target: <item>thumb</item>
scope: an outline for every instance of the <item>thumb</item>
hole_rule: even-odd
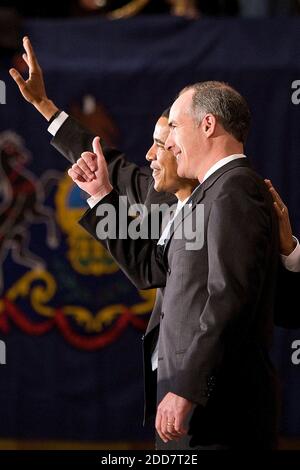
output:
[[[24,87],[26,85],[25,81],[18,71],[15,69],[13,68],[9,70],[9,73],[11,77],[12,77],[19,87],[20,89]]]
[[[97,172],[102,175],[102,179],[103,177],[108,184],[109,182],[109,175],[107,163],[105,158],[103,154],[102,148],[100,142],[100,136],[99,138],[98,136],[94,138],[93,143],[93,150],[97,157],[97,165],[98,169],[96,173],[96,177],[97,176]]]
[[[100,142],[100,137],[98,136],[96,137],[95,137],[92,144],[93,146],[93,150],[94,152],[97,156],[97,160],[99,160],[99,158],[105,160],[102,149]]]

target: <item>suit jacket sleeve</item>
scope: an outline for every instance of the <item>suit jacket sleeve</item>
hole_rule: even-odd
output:
[[[104,155],[107,162],[111,184],[120,194],[128,197],[130,204],[143,203],[146,199],[152,180],[151,170],[147,167],[141,168],[135,164],[126,160],[125,155],[116,149],[107,146],[101,138],[101,143]],[[78,122],[73,117],[68,117],[51,141],[51,143],[63,156],[73,164],[78,160],[84,151],[93,151],[92,146],[92,142],[95,136],[87,130]]]
[[[119,195],[114,189],[94,207],[86,211],[78,223],[106,248],[125,274],[138,289],[146,289],[165,286],[166,278],[166,269],[163,260],[163,250],[157,244],[155,240],[139,238],[135,240],[129,237],[123,239],[118,236],[119,228],[120,213],[128,213],[128,205],[118,197]],[[104,212],[106,204],[115,209],[115,216],[116,226],[101,224],[107,216]],[[125,228],[135,219],[126,218],[127,224]],[[147,217],[144,220],[145,228],[149,227]],[[141,224],[141,231],[143,231],[143,224]]]
[[[208,221],[207,234],[208,258],[208,276],[207,287],[208,297],[204,307],[199,314],[199,327],[194,336],[191,344],[185,354],[182,365],[175,378],[173,392],[188,399],[193,402],[205,405],[209,395],[208,386],[209,378],[214,377],[223,361],[225,349],[229,343],[232,350],[238,344],[242,345],[246,334],[253,328],[253,323],[256,307],[272,255],[272,240],[274,244],[275,231],[271,229],[276,222],[275,218],[271,217],[262,198],[257,198],[257,192],[252,195],[252,191],[245,191],[245,186],[239,190],[223,192],[213,203]],[[188,270],[186,275],[190,277],[184,285],[191,286],[191,294],[196,275],[194,270]],[[196,308],[191,303],[189,307],[189,290],[186,294],[186,308]],[[190,302],[197,302],[195,295]],[[193,256],[197,256],[197,252],[193,252]]]

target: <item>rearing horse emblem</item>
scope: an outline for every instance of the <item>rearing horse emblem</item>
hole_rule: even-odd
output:
[[[29,228],[32,224],[43,223],[46,227],[46,242],[50,248],[56,248],[59,242],[58,231],[55,221],[55,214],[52,208],[45,205],[46,192],[50,182],[58,181],[60,173],[50,170],[43,174],[41,178],[37,178],[32,172],[25,167],[30,158],[30,154],[21,137],[12,131],[5,131],[0,134],[0,189],[1,193],[0,212],[0,292],[3,292],[3,273],[2,266],[9,252],[15,262],[32,269],[45,269],[45,261],[36,254],[29,248],[31,237]]]
[[[81,216],[86,206],[83,196],[67,175],[51,170],[47,171],[39,178],[32,173],[27,166],[30,155],[21,137],[10,131],[0,132],[0,309],[0,332],[8,335],[12,323],[27,334],[40,336],[55,328],[64,336],[68,342],[77,348],[90,351],[105,347],[115,341],[129,325],[144,330],[146,325],[145,316],[153,307],[154,291],[138,293],[134,291],[130,285],[120,281],[119,268],[100,244],[89,235],[76,223]],[[51,257],[45,252],[44,260],[40,250],[43,249],[44,237],[39,241],[41,230],[32,226],[37,223],[44,224],[46,231],[45,241],[49,248],[56,249]],[[7,266],[11,271],[9,255],[15,263],[27,268],[25,274],[19,275],[17,266],[16,272],[8,272],[6,283],[3,274]],[[115,295],[119,293],[124,299],[127,295],[131,299],[122,304]],[[56,186],[53,193],[49,196],[49,188],[54,182]],[[103,276],[103,287],[99,289],[99,275]],[[47,205],[48,201],[55,209]],[[58,240],[58,233],[63,238]],[[42,241],[42,247],[37,244]]]

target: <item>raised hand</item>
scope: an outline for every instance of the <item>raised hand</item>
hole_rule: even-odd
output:
[[[265,182],[272,196],[275,210],[278,218],[279,224],[280,249],[280,253],[287,256],[292,253],[295,248],[297,243],[293,237],[293,235],[287,206],[284,203],[278,193],[273,186],[270,180],[266,179]]]
[[[43,114],[48,121],[51,117],[58,109],[53,102],[48,99],[45,87],[42,70],[39,64],[30,41],[27,36],[23,38],[23,44],[25,52],[22,56],[28,67],[29,71],[29,76],[26,81],[17,70],[13,68],[9,70],[11,76],[17,84],[22,95],[25,99],[27,101],[36,107],[41,114]]]
[[[91,196],[96,196],[103,197],[109,193],[113,189],[110,183],[107,165],[102,150],[99,137],[95,137],[93,141],[93,148],[94,152],[84,152],[79,160],[68,170],[68,174],[77,185]]]

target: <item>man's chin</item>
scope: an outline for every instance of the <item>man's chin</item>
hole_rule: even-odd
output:
[[[157,192],[163,191],[161,190],[161,186],[159,182],[160,181],[155,181],[154,179],[154,190]]]
[[[169,190],[171,189],[166,186],[168,185],[163,185],[165,184],[159,182],[155,182],[154,187],[155,191],[158,192],[172,192]]]
[[[182,178],[186,178],[186,174],[184,170],[186,170],[182,167],[183,166],[179,164],[177,168],[177,175]]]

